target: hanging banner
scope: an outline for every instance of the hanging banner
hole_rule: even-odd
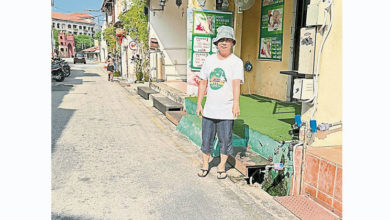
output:
[[[233,17],[232,12],[226,12],[207,10],[203,10],[187,8],[187,13],[187,95],[196,95],[199,82],[198,74],[207,56],[217,52],[216,46],[212,44],[213,40],[216,36],[218,27],[225,25],[226,26],[233,26]]]
[[[282,61],[283,32],[284,0],[262,0],[261,11],[260,31],[259,48],[258,59],[261,60]]]

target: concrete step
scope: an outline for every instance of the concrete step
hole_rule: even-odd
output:
[[[154,94],[158,93],[158,92],[148,87],[144,86],[141,86],[137,87],[137,93],[146,100],[150,100],[149,99],[150,94]]]
[[[268,165],[272,165],[273,163],[251,150],[243,147],[234,147],[233,150],[234,148],[233,156],[229,156],[228,159],[228,163],[230,164],[239,171],[248,179],[255,170],[259,169],[263,170]]]
[[[174,101],[173,101],[167,97],[163,96],[152,96],[153,98],[153,106],[165,115],[167,111],[182,111],[183,109],[183,105],[180,104]]]
[[[167,111],[166,114],[167,119],[171,121],[171,122],[177,126],[179,124],[180,120],[183,116],[184,115],[188,114],[187,113],[183,111]]]
[[[185,92],[181,91],[180,90],[173,87],[169,86],[169,82],[150,82],[149,87],[163,95],[180,104],[184,107],[185,105],[185,97],[187,96]],[[181,83],[180,82],[177,82],[177,83]],[[185,82],[181,82],[182,83],[184,83]]]

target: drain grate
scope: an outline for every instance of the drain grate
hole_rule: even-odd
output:
[[[300,195],[296,196],[275,197],[273,198],[277,201],[292,212],[292,213],[298,217],[303,220],[312,220],[314,215],[316,220],[336,220],[340,219],[340,218],[334,215],[309,198],[308,196],[303,195]]]

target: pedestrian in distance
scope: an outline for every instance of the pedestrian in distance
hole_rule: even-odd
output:
[[[114,82],[113,81],[114,66],[114,62],[112,54],[109,54],[105,62],[107,63],[107,69],[108,77],[108,81]]]
[[[239,100],[240,96],[240,84],[244,83],[243,61],[232,53],[232,49],[236,42],[234,34],[233,28],[228,26],[222,26],[217,29],[217,35],[213,42],[217,47],[218,52],[206,58],[199,74],[200,82],[198,89],[197,107],[196,112],[197,116],[202,118],[202,144],[201,148],[203,165],[198,174],[199,177],[205,177],[209,172],[209,157],[213,149],[213,145],[216,134],[218,138],[220,146],[220,157],[221,161],[217,167],[217,179],[225,179],[227,176],[225,167],[228,156],[233,154],[232,139],[233,127],[234,121],[240,114]],[[205,105],[203,109],[201,104],[206,91],[207,88],[207,97]]]

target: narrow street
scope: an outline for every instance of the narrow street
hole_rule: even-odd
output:
[[[74,64],[69,60],[73,74],[62,82],[52,82],[52,219],[113,219],[268,219],[297,219],[294,215],[280,205],[270,196],[258,188],[249,186],[241,180],[234,184],[229,178],[220,181],[216,177],[216,167],[212,168],[210,174],[205,178],[199,178],[197,174],[201,159],[200,149],[176,131],[175,126],[170,122],[147,101],[140,98],[134,91],[134,85],[128,89],[115,82],[108,82],[106,74],[101,63]]]

